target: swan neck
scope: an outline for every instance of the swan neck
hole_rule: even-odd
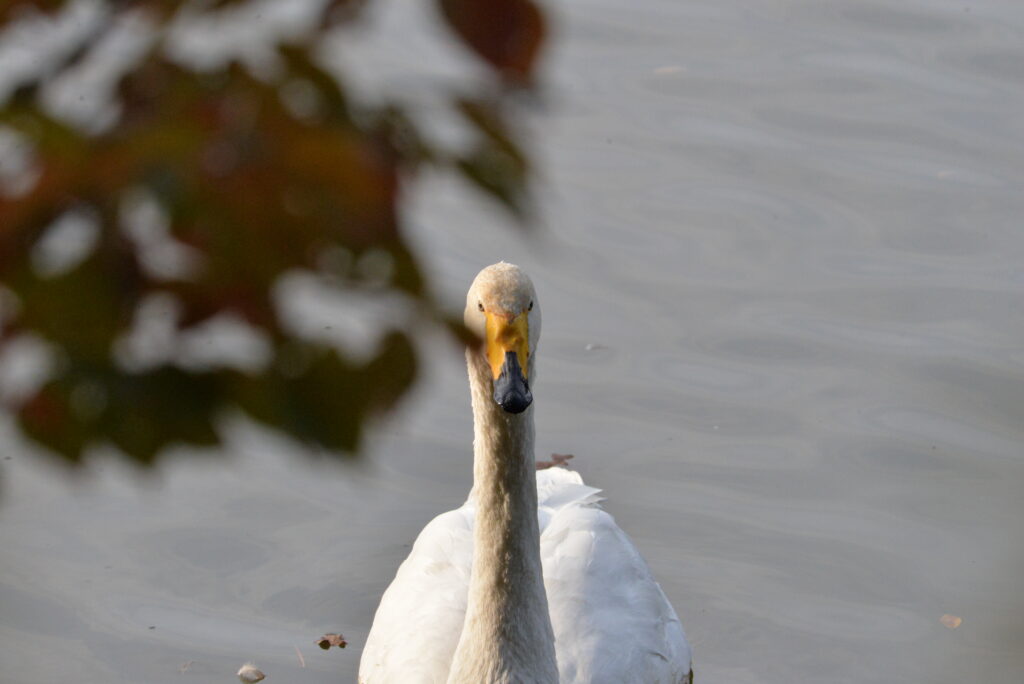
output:
[[[553,635],[544,587],[540,554],[532,405],[520,414],[508,414],[493,401],[489,367],[477,354],[467,353],[474,414],[474,483],[472,497],[475,504],[474,549],[466,617],[448,684],[491,682],[530,682],[556,684],[558,678]]]

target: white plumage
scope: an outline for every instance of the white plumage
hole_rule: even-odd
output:
[[[560,684],[678,684],[689,681],[690,652],[680,621],[634,545],[598,503],[600,490],[585,485],[578,473],[560,468],[537,471],[538,509],[543,576],[555,638]],[[424,528],[381,601],[362,658],[359,677],[362,684],[445,684],[463,623],[473,549],[474,504],[469,499],[462,507],[439,515]]]

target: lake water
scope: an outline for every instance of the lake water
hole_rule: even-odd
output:
[[[411,210],[415,235],[454,309],[478,268],[503,258],[528,268],[540,293],[545,320],[535,392],[540,454],[570,452],[587,482],[606,490],[608,509],[639,546],[687,626],[699,684],[1011,682],[1024,675],[1024,5],[1015,0],[745,0],[569,0],[552,8],[557,28],[541,110],[531,118],[543,187],[544,230],[527,240],[451,180],[428,180]],[[241,663],[254,659],[272,683],[352,682],[377,601],[418,531],[434,514],[460,505],[471,484],[471,417],[462,356],[440,340],[423,340],[431,365],[398,415],[379,430],[365,459],[353,467],[306,458],[289,441],[246,425],[231,424],[227,458],[210,462],[177,456],[147,478],[109,461],[75,482],[30,456],[5,427],[0,535],[0,679],[6,682],[230,682]],[[351,81],[368,93],[400,87],[429,107],[438,78],[456,88],[462,56],[422,26],[422,2],[393,0],[378,7],[368,35],[344,34],[331,54],[339,64],[363,64]],[[350,648],[323,652],[313,642],[328,631],[344,632]],[[963,618],[955,630],[941,624],[943,614]]]

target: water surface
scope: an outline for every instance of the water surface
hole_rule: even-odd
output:
[[[478,269],[501,258],[525,265],[537,284],[545,319],[536,400],[540,452],[572,452],[587,482],[606,490],[608,508],[640,547],[685,622],[701,683],[886,683],[1016,681],[1024,668],[1024,549],[1020,490],[1024,480],[1024,229],[1024,7],[1017,2],[648,0],[641,3],[569,0],[554,7],[558,29],[542,111],[533,120],[546,226],[540,239],[525,240],[453,181],[429,180],[411,210],[416,236],[454,307]],[[419,529],[436,513],[459,505],[470,486],[471,413],[460,354],[437,340],[423,340],[431,366],[396,419],[383,426],[360,468],[306,460],[292,442],[234,423],[225,460],[174,459],[147,481],[111,462],[81,483],[57,478],[5,431],[0,536],[0,679],[11,682],[228,682],[242,662],[253,658],[274,682],[352,682],[376,603]],[[457,88],[461,56],[420,25],[420,2],[393,0],[380,6],[368,36],[345,34],[330,53],[340,65],[372,64],[352,74],[352,84],[371,93],[398,85],[429,107],[437,80]],[[342,631],[352,644],[345,652],[321,652],[312,643],[323,631]],[[955,631],[938,622],[943,613],[964,618]]]

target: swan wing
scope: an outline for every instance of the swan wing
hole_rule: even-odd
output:
[[[689,681],[690,652],[681,623],[640,553],[610,515],[598,506],[594,496],[553,509],[541,535],[541,550],[545,585],[556,642],[556,650],[561,684],[678,684]]]
[[[423,529],[381,600],[360,661],[359,684],[445,684],[461,631],[466,609],[473,543],[472,536],[473,514],[469,504],[437,516]]]

